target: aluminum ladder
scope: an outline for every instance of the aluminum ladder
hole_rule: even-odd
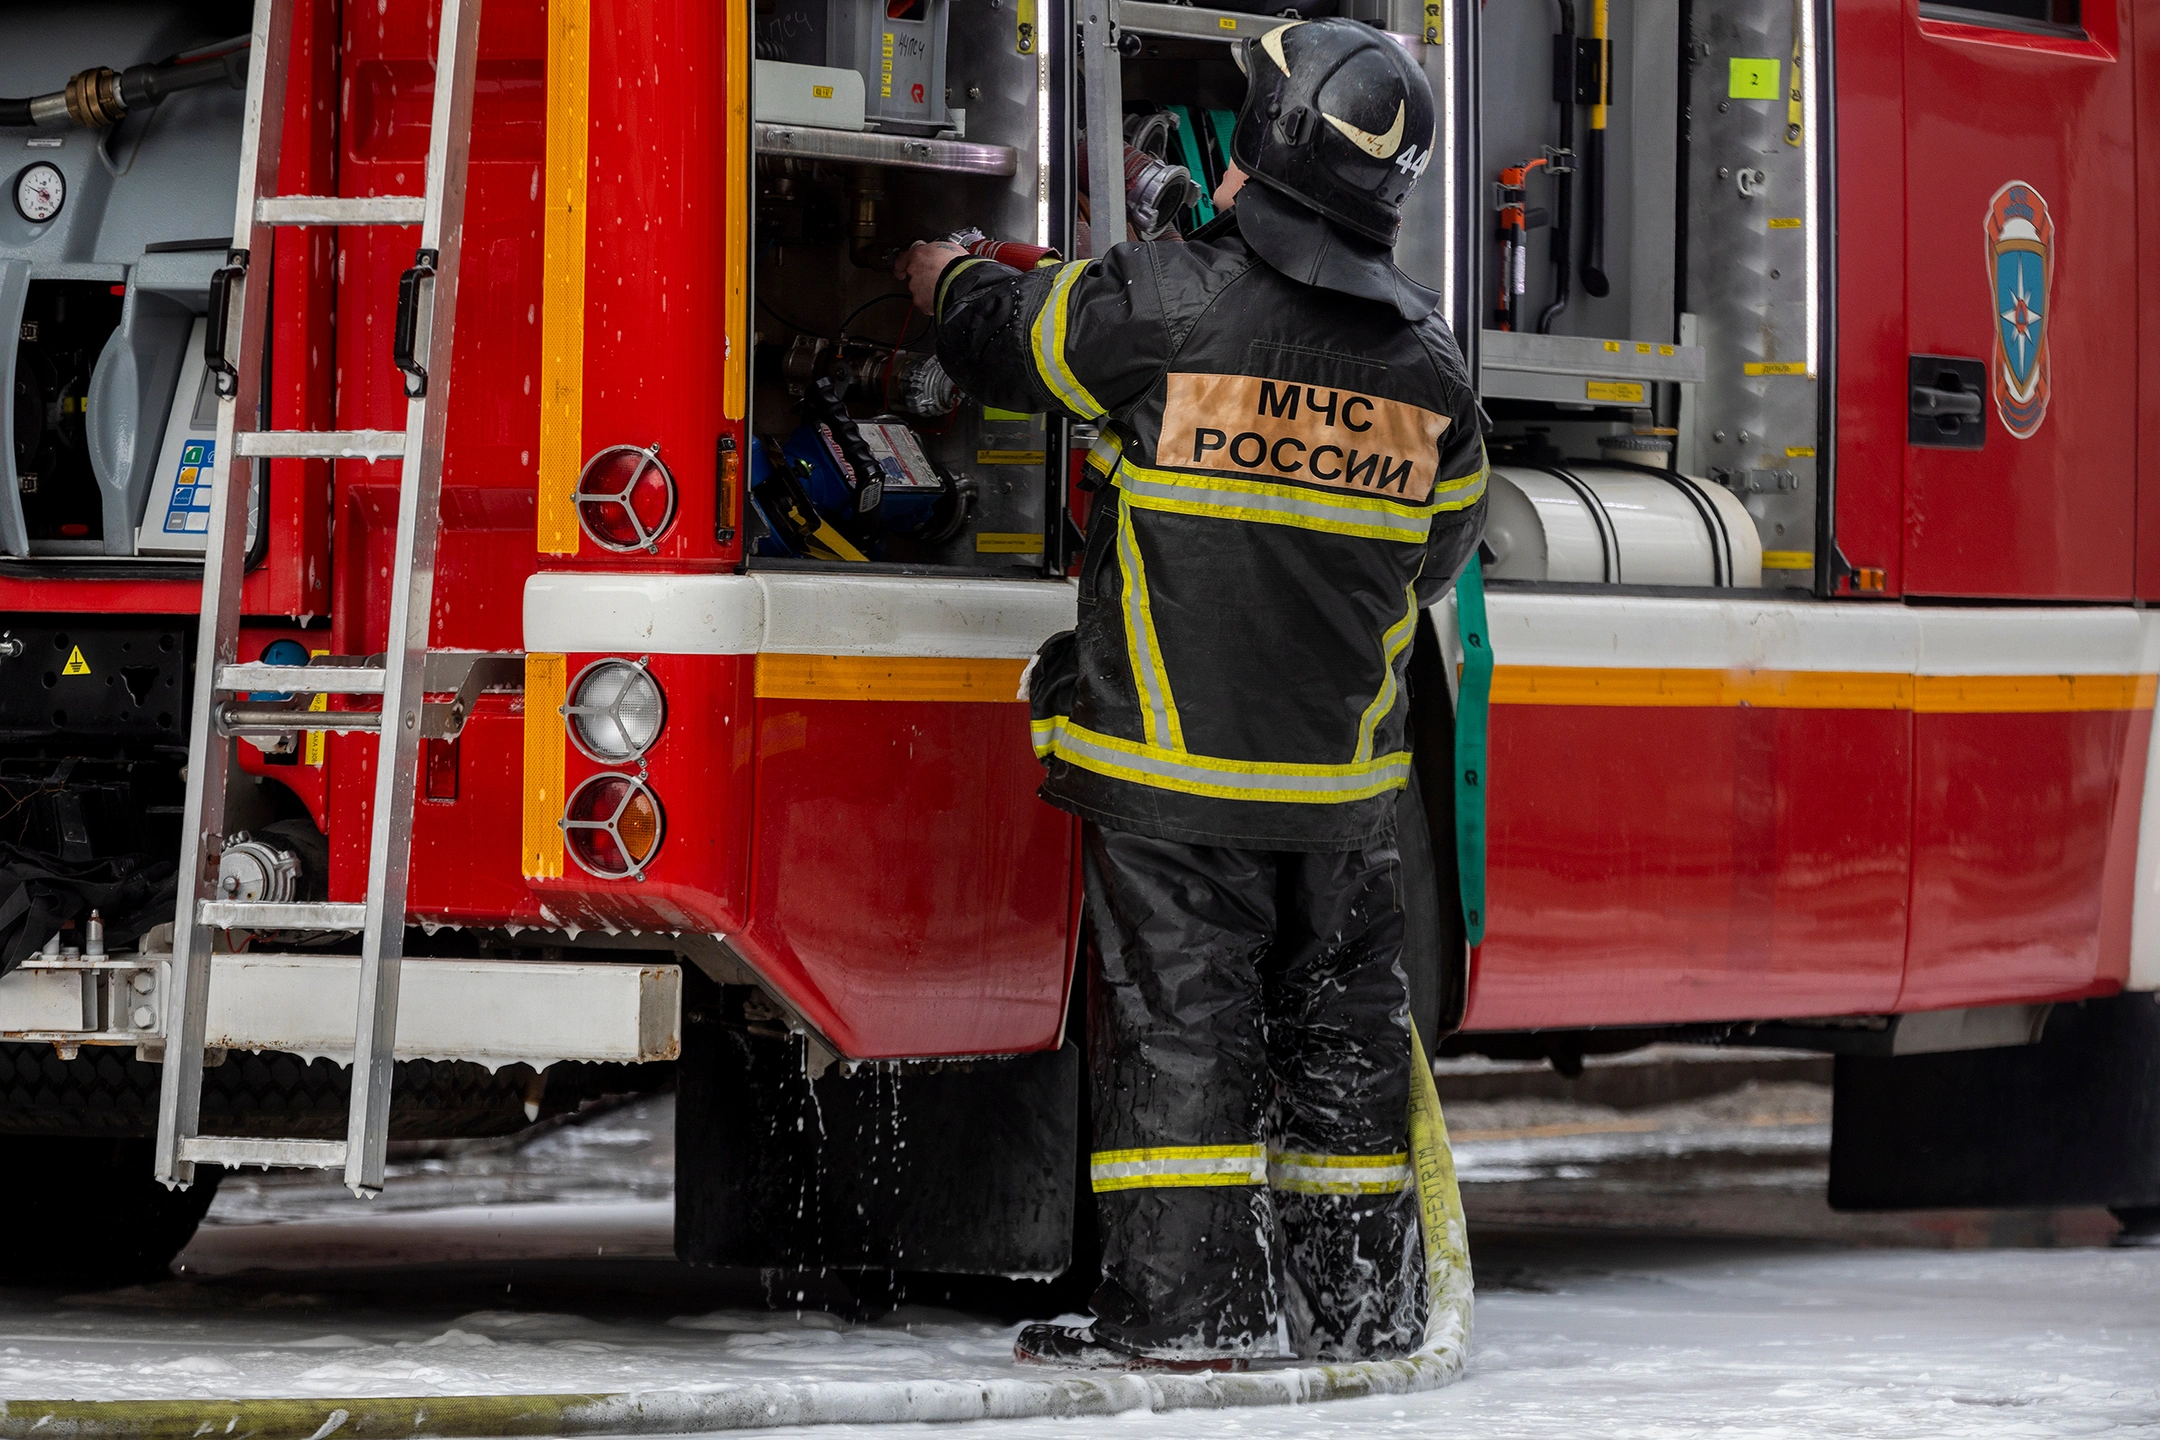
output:
[[[480,0],[442,0],[424,195],[362,198],[277,195],[294,0],[256,0],[232,248],[211,289],[206,355],[220,395],[215,454],[227,462],[212,496],[189,744],[186,803],[157,1134],[156,1173],[168,1186],[188,1185],[199,1163],[337,1168],[358,1196],[378,1193],[383,1185],[417,766],[428,669],[428,639],[480,12]],[[345,930],[363,935],[347,1139],[225,1138],[198,1134],[214,932],[227,928]],[[379,666],[351,657],[305,668],[236,662],[252,470],[239,459],[403,457],[386,652]],[[381,697],[380,711],[320,714],[308,725],[273,718],[280,729],[372,730],[378,745],[365,902],[323,904],[244,902],[218,893],[227,798],[236,733],[263,733],[259,711],[237,724],[234,701],[253,691],[291,692],[302,706],[314,694]],[[409,401],[403,431],[276,432],[259,415],[270,301],[270,238],[278,226],[407,226],[420,225],[419,254],[401,281],[394,347]]]

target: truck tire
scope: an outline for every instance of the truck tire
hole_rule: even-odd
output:
[[[1406,928],[1404,966],[1410,992],[1411,1014],[1428,1054],[1435,1053],[1440,1041],[1460,1028],[1467,1009],[1470,960],[1459,885],[1454,802],[1454,710],[1447,663],[1430,612],[1417,626],[1407,678],[1411,707],[1409,737],[1414,757],[1410,781],[1398,800],[1397,833],[1402,871]]]
[[[1905,1057],[1840,1056],[1836,1060],[1829,1189],[1832,1208],[1850,1210],[1974,1207],[2103,1206],[2114,1211],[2134,1237],[2160,1212],[2160,998],[2147,992],[2055,1005],[2037,1044]]]
[[[1452,873],[1441,876],[1417,772],[1413,770],[1409,784],[1399,795],[1397,818],[1397,844],[1400,857],[1401,899],[1405,923],[1402,962],[1407,982],[1411,1016],[1428,1051],[1459,1023],[1459,1006],[1451,998],[1463,987],[1460,972],[1465,963],[1461,915]]]
[[[153,1177],[151,1140],[0,1134],[0,1171],[11,1179],[0,1196],[0,1286],[57,1286],[100,1288],[159,1279],[190,1240],[216,1194],[222,1173],[218,1166],[198,1166],[196,1182],[186,1190],[169,1190]]]

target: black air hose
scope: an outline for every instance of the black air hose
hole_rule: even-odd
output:
[[[1554,278],[1554,296],[1535,324],[1539,334],[1550,333],[1556,319],[1567,309],[1571,298],[1575,122],[1577,71],[1577,36],[1574,0],[1556,0],[1559,28],[1554,40],[1553,86],[1558,112],[1557,145],[1548,172],[1555,187],[1550,249]]]
[[[61,90],[30,98],[0,97],[0,127],[21,128],[69,123],[92,129],[108,129],[133,110],[153,105],[174,93],[221,83],[236,89],[244,87],[251,41],[244,38],[206,47],[158,63],[138,65],[117,72],[106,66],[80,71]]]

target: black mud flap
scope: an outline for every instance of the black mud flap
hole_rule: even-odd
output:
[[[1081,1066],[1076,1046],[1015,1058],[941,1066],[865,1064],[850,1072],[838,1063],[807,1081],[800,1038],[742,1027],[741,1004],[750,991],[697,985],[686,996],[677,1124],[676,1252],[685,1263],[791,1269],[860,1269],[952,1274],[1055,1276],[1072,1257]]]
[[[1902,1057],[1839,1056],[1836,1063],[1829,1197],[1833,1207],[1846,1210],[2094,1205],[2126,1210],[2160,1205],[2160,1005],[2150,993],[2055,1006],[2038,1045]]]

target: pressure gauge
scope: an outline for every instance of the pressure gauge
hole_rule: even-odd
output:
[[[25,167],[16,178],[14,190],[14,205],[24,218],[35,223],[45,222],[55,218],[62,208],[66,197],[66,183],[63,173],[52,163],[41,161]]]

